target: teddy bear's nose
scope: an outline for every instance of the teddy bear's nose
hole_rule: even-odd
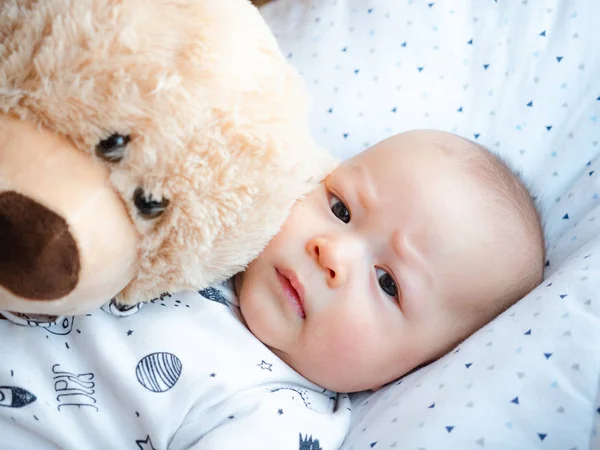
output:
[[[0,194],[0,286],[26,300],[54,300],[62,298],[74,290],[78,283],[80,267],[79,251],[65,219],[39,203],[17,192],[7,191]]]

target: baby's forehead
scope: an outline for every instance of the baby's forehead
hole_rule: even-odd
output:
[[[367,173],[378,180],[385,180],[387,175],[405,176],[409,174],[418,175],[425,181],[429,178],[460,173],[465,167],[464,162],[466,154],[471,153],[475,145],[468,140],[445,133],[440,135],[413,137],[406,137],[399,135],[379,143],[363,151],[343,162],[336,170],[343,173],[360,175]]]

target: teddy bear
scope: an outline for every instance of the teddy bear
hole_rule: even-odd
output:
[[[0,310],[33,315],[82,315],[112,299],[119,305],[134,305],[169,292],[203,288],[234,275],[255,258],[281,226],[294,202],[313,189],[336,164],[331,155],[312,140],[308,123],[308,99],[303,80],[278,49],[277,43],[255,6],[246,0],[0,0]]]

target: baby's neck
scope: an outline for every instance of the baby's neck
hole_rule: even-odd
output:
[[[233,286],[235,295],[239,298],[241,290],[243,276],[243,272],[239,272],[233,276]]]

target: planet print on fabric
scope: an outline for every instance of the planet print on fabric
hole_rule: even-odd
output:
[[[10,386],[0,386],[0,406],[7,407],[16,408],[20,408],[28,405],[36,401],[37,397],[30,392],[24,389],[18,387]]]
[[[144,303],[138,303],[131,306],[118,304],[114,298],[109,303],[102,306],[101,309],[105,312],[112,315],[119,317],[128,317],[134,314],[141,309]]]
[[[148,355],[141,359],[136,367],[136,376],[141,385],[152,392],[160,393],[168,391],[177,383],[182,371],[182,364],[179,358],[173,354],[165,352],[156,352]]]
[[[47,331],[55,335],[68,335],[72,332],[75,319],[75,316],[66,316],[68,317],[63,317],[61,322],[45,327]]]

